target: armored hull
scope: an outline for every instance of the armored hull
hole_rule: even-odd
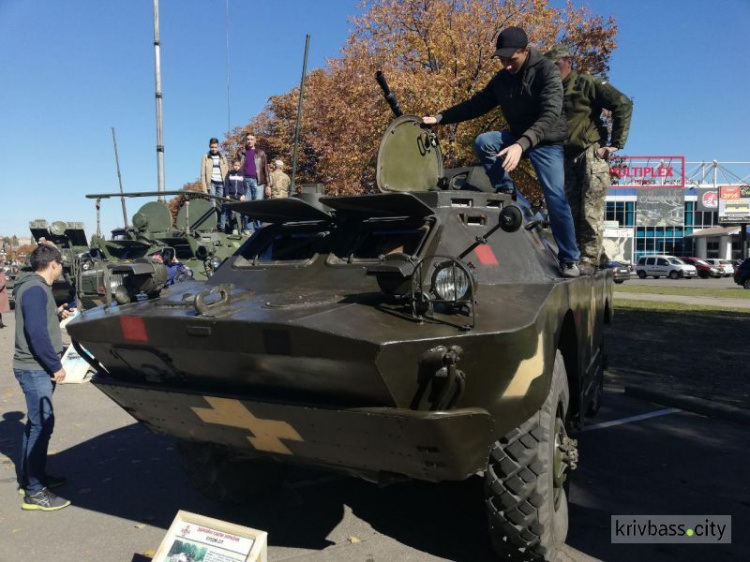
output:
[[[169,296],[157,300],[88,311],[67,327],[75,341],[92,355],[100,369],[94,383],[131,414],[156,431],[180,438],[225,444],[251,455],[269,455],[278,460],[332,466],[373,479],[380,473],[394,473],[427,480],[461,479],[484,469],[491,444],[540,407],[548,392],[557,348],[562,349],[575,392],[573,402],[578,413],[600,367],[601,326],[611,304],[611,280],[608,273],[566,281],[557,278],[556,259],[537,230],[498,233],[465,257],[477,283],[472,311],[442,309],[417,317],[404,310],[404,304],[384,293],[370,267],[395,248],[430,263],[440,260],[434,256],[459,255],[496,221],[502,208],[513,203],[508,196],[480,193],[436,192],[419,194],[391,194],[352,198],[325,198],[316,205],[292,199],[283,212],[275,201],[242,204],[257,215],[277,207],[278,221],[259,232],[205,284],[186,283],[173,287]],[[460,390],[440,376],[452,348],[457,349],[455,361],[465,377]],[[325,210],[314,220],[300,220],[302,211]]]

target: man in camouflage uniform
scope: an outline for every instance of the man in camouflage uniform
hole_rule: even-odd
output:
[[[558,45],[545,55],[554,62],[560,70],[564,91],[564,110],[571,134],[565,144],[565,190],[572,212],[578,245],[581,252],[581,273],[593,274],[598,267],[603,256],[602,241],[605,197],[610,184],[608,155],[624,147],[628,135],[632,111],[632,102],[613,86],[597,77],[578,73],[572,67],[573,61],[567,48],[562,45]],[[602,118],[603,109],[611,112],[611,136]]]
[[[270,174],[270,179],[269,177],[272,198],[283,198],[289,196],[289,188],[291,181],[290,177],[285,173],[283,172],[284,164],[282,160],[274,160],[274,169]]]

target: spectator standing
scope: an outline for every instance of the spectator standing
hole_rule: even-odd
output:
[[[62,257],[58,249],[41,243],[30,254],[32,272],[18,276],[14,289],[16,303],[15,348],[13,362],[14,373],[24,393],[27,407],[27,423],[23,434],[20,463],[18,473],[20,489],[24,495],[22,510],[56,511],[70,505],[70,501],[56,495],[49,489],[64,484],[65,478],[52,476],[47,473],[47,459],[49,442],[55,425],[52,397],[56,384],[65,380],[66,373],[62,366],[61,357],[63,350],[62,336],[59,322],[69,314],[64,305],[57,309],[51,290],[52,283],[63,274]]]
[[[592,275],[599,266],[603,256],[603,227],[605,199],[610,183],[608,158],[610,154],[624,147],[628,136],[632,111],[632,101],[611,85],[597,77],[578,73],[573,67],[573,60],[568,49],[562,45],[557,45],[545,56],[555,63],[560,72],[564,90],[564,110],[568,123],[570,135],[565,145],[565,190],[571,209],[579,248],[581,252],[581,272]],[[611,112],[611,134],[602,118],[603,109]]]
[[[232,168],[225,177],[224,182],[224,191],[226,199],[234,201],[240,201],[245,200],[245,177],[242,170],[242,161],[239,159],[235,159],[232,164]],[[246,216],[227,211],[227,220],[230,224],[234,222],[238,231],[246,231]],[[234,220],[230,215],[234,215]]]
[[[289,187],[291,183],[290,177],[283,171],[284,165],[283,160],[274,160],[274,169],[270,175],[270,180],[271,198],[283,198],[289,196]]]
[[[223,186],[224,178],[229,170],[227,159],[219,150],[219,142],[217,138],[211,138],[209,142],[209,152],[203,156],[201,167],[201,186],[204,193],[219,197],[223,197]],[[225,226],[223,208],[218,208],[217,201],[212,199],[211,203],[217,209],[218,217],[218,229],[223,232]]]
[[[244,148],[240,150],[239,154],[242,160],[242,168],[245,179],[245,194],[246,200],[261,200],[270,195],[270,189],[268,186],[268,170],[267,157],[265,151],[256,147],[256,137],[251,133],[245,134],[245,144]],[[252,222],[254,230],[260,228],[260,222],[256,220]]]
[[[5,326],[2,319],[2,314],[10,312],[10,308],[8,295],[7,290],[7,281],[5,273],[0,264],[0,329],[4,328]]]
[[[572,215],[564,191],[563,143],[568,135],[566,119],[562,114],[563,90],[559,70],[535,48],[529,46],[526,33],[519,27],[508,27],[498,35],[494,57],[500,58],[502,68],[483,89],[469,99],[433,116],[422,117],[425,125],[460,123],[481,116],[499,106],[509,125],[509,131],[483,133],[476,138],[474,148],[496,192],[515,193],[515,187],[509,173],[516,168],[522,157],[529,158],[536,172],[544,194],[553,235],[558,247],[558,257],[563,277],[577,277],[580,273],[578,267],[580,253],[577,247]]]

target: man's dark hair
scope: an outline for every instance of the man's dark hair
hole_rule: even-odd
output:
[[[211,138],[209,142],[209,146],[213,144],[219,144],[219,140],[216,138]]]
[[[40,244],[31,252],[29,260],[33,271],[36,272],[46,269],[51,262],[58,261],[62,264],[62,257],[60,251],[56,248],[44,244]]]
[[[242,159],[238,157],[237,157],[233,160],[233,164],[236,163],[242,164]]]

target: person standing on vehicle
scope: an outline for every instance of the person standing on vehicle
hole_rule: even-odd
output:
[[[70,501],[56,495],[49,489],[64,484],[65,478],[52,476],[47,473],[47,462],[48,446],[55,425],[52,397],[56,384],[64,381],[66,374],[61,362],[63,349],[62,336],[59,321],[69,315],[64,305],[57,309],[51,290],[52,283],[61,276],[63,271],[61,253],[57,248],[41,243],[31,252],[30,261],[33,272],[18,276],[14,289],[16,306],[15,347],[13,362],[14,374],[24,392],[27,408],[27,423],[23,434],[20,464],[17,471],[20,489],[24,494],[22,509],[27,510],[56,511],[70,505]]]
[[[201,185],[203,193],[219,197],[223,197],[223,192],[224,178],[229,169],[228,163],[226,158],[219,150],[219,140],[216,138],[211,138],[209,142],[209,152],[203,156],[201,167]],[[225,220],[223,209],[218,207],[216,200],[211,199],[212,207],[217,208],[218,218],[218,230],[224,232]]]
[[[242,171],[242,163],[240,159],[234,159],[232,166],[232,170],[229,171],[224,180],[224,191],[226,199],[232,201],[240,201],[245,200],[245,188],[244,175]],[[246,216],[228,211],[226,217],[230,225],[235,222],[238,233],[246,230]],[[234,221],[229,213],[235,216]]]
[[[283,173],[284,164],[282,160],[274,160],[274,169],[270,175],[271,198],[283,198],[289,196],[289,187],[291,183],[290,177],[284,172]]]
[[[242,167],[245,178],[245,196],[246,200],[260,200],[270,196],[270,190],[268,180],[269,176],[267,158],[265,151],[256,147],[256,137],[251,133],[245,134],[245,144],[244,148],[240,150],[239,154],[242,160]],[[260,222],[256,220],[253,223],[254,230],[260,228]]]
[[[581,252],[581,272],[592,275],[599,267],[603,257],[603,228],[605,199],[610,183],[608,158],[610,154],[624,147],[628,136],[632,112],[632,101],[607,82],[597,77],[578,73],[573,68],[573,60],[567,47],[559,44],[545,55],[560,69],[564,92],[564,110],[568,123],[570,135],[565,145],[565,191],[571,208],[579,248]],[[602,117],[603,109],[611,112],[611,135]]]
[[[528,157],[535,169],[545,197],[553,236],[558,246],[558,257],[563,277],[577,277],[580,253],[577,246],[572,216],[564,191],[563,143],[568,135],[567,124],[562,114],[563,90],[558,68],[535,48],[529,46],[527,36],[523,29],[516,27],[507,27],[497,37],[495,56],[502,62],[502,68],[483,89],[469,99],[441,112],[435,116],[425,116],[422,120],[425,125],[458,123],[479,117],[499,106],[509,125],[509,131],[483,133],[476,138],[474,148],[496,192],[515,193],[515,187],[509,173],[517,167],[522,157]]]

